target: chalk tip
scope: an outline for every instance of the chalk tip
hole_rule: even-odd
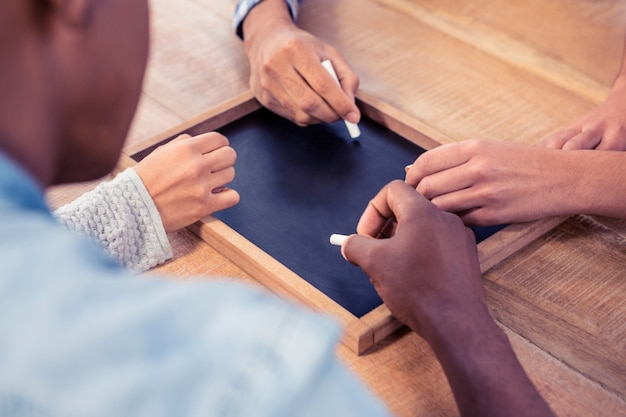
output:
[[[357,124],[346,121],[345,122],[346,126],[350,136],[353,139],[359,138],[361,136],[361,132],[359,127]]]
[[[330,243],[333,245],[338,246],[342,246],[342,245],[349,236],[348,235],[338,234],[332,234],[330,237]]]

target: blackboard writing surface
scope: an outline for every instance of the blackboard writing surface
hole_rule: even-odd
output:
[[[229,138],[231,146],[237,151],[236,178],[230,186],[240,192],[241,200],[235,207],[216,213],[215,216],[356,316],[360,317],[377,307],[382,303],[366,275],[360,269],[349,264],[342,258],[339,248],[329,244],[329,236],[333,233],[353,234],[359,218],[370,199],[389,181],[404,178],[404,167],[413,162],[423,149],[367,118],[363,118],[360,124],[362,135],[357,143],[351,140],[343,122],[316,125],[302,128],[264,109],[260,109],[217,130]],[[482,240],[500,228],[477,228],[477,238]]]

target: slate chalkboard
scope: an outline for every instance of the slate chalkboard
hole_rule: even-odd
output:
[[[343,123],[324,124],[301,128],[265,109],[260,109],[217,130],[228,137],[233,148],[237,151],[236,178],[230,186],[240,192],[241,200],[237,206],[214,214],[218,218],[357,317],[361,317],[382,303],[366,275],[360,269],[349,264],[341,256],[339,248],[330,245],[328,240],[331,233],[353,234],[359,218],[370,199],[389,181],[404,178],[404,167],[413,162],[423,149],[365,117],[360,124],[362,135],[358,143],[351,140]],[[482,240],[501,228],[476,228],[477,240]]]

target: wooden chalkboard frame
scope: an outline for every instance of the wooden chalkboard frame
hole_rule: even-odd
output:
[[[259,282],[276,293],[294,298],[312,308],[331,315],[344,326],[343,343],[359,356],[402,326],[391,314],[387,307],[383,304],[361,317],[357,317],[224,223],[212,215],[188,227],[193,232]],[[248,92],[158,135],[126,149],[120,162],[120,168],[132,166],[151,151],[182,133],[197,134],[218,129],[261,108],[251,93]],[[357,104],[365,116],[423,148],[427,150],[454,141],[437,131],[361,90],[357,95]],[[478,251],[481,269],[483,273],[563,222],[567,217],[555,217],[528,223],[509,225],[478,244]]]

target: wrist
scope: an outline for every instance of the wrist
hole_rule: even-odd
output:
[[[576,175],[576,181],[571,182],[571,200],[576,202],[572,210],[564,214],[587,214],[621,218],[626,218],[626,205],[622,199],[626,192],[626,173],[623,169],[624,157],[624,152],[588,150],[571,151],[572,166],[576,167]]]
[[[586,164],[585,157],[580,150],[572,151],[566,151],[558,149],[544,149],[535,156],[535,171],[538,175],[531,179],[537,186],[531,191],[536,201],[532,211],[536,212],[533,218],[539,218],[560,215],[565,215],[581,213],[587,202],[583,199],[585,184],[589,179],[584,175],[580,175],[580,170],[584,168]]]
[[[475,335],[492,332],[499,333],[500,330],[490,315],[484,302],[446,302],[438,301],[437,306],[420,314],[419,327],[421,335],[431,346],[435,352],[441,350],[447,351],[461,340],[472,339]]]
[[[242,23],[242,35],[245,43],[249,40],[261,36],[261,40],[265,39],[264,31],[273,31],[280,28],[296,27],[289,9],[284,0],[264,0],[257,5],[250,11]]]

